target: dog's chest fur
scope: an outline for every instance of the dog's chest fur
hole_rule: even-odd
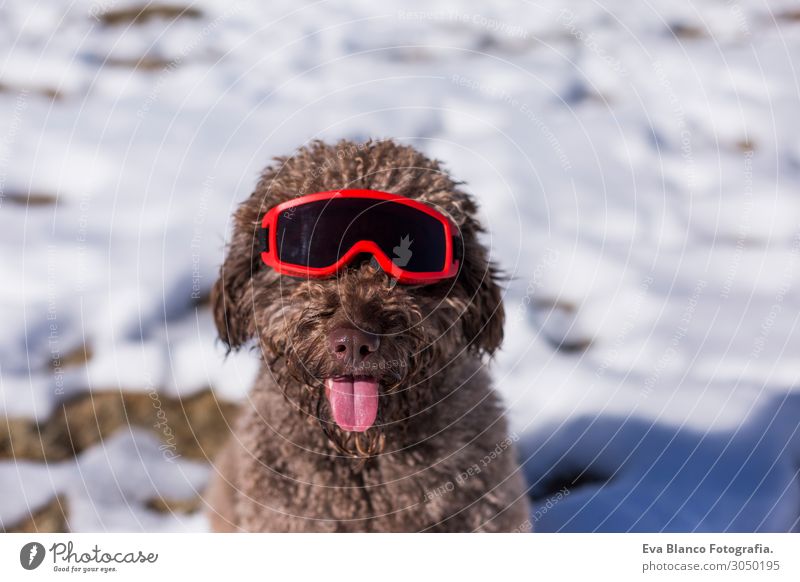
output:
[[[404,442],[394,442],[389,432],[384,453],[365,462],[344,457],[332,450],[322,430],[292,411],[266,374],[253,391],[252,406],[244,411],[236,432],[240,445],[231,448],[233,497],[231,520],[240,528],[250,531],[505,531],[525,530],[528,515],[523,483],[515,457],[516,452],[501,409],[482,369],[472,366],[449,375],[459,388],[425,414],[409,420]]]

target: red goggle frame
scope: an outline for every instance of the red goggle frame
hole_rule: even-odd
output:
[[[263,262],[282,275],[315,278],[330,278],[364,252],[371,255],[384,271],[403,284],[427,284],[454,277],[457,273],[463,253],[461,237],[452,221],[442,213],[423,203],[403,196],[374,190],[345,189],[309,194],[280,204],[270,209],[263,218],[259,232]]]

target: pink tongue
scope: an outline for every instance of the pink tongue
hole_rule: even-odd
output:
[[[373,425],[377,414],[378,404],[378,382],[370,378],[356,378],[354,382],[351,378],[333,378],[326,380],[326,391],[335,421],[344,431],[364,432]]]

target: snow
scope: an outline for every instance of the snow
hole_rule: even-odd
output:
[[[205,522],[201,516],[184,517],[176,512],[165,516],[143,507],[145,501],[162,498],[181,501],[199,494],[210,473],[209,467],[204,463],[173,458],[162,453],[161,444],[156,436],[142,429],[121,429],[117,434],[83,453],[74,460],[45,464],[25,462],[4,462],[0,467],[0,481],[4,494],[0,512],[0,527],[12,525],[57,495],[62,495],[69,516],[68,523],[71,531],[191,531]]]
[[[45,420],[63,399],[89,391],[126,389],[188,396],[211,385],[221,399],[242,399],[259,365],[251,352],[224,358],[207,311],[193,299],[208,293],[222,258],[231,212],[250,190],[266,161],[313,139],[395,137],[443,160],[479,200],[492,255],[512,278],[506,289],[507,339],[491,370],[522,440],[521,457],[538,503],[534,527],[540,531],[718,530],[797,530],[800,490],[798,293],[800,153],[797,76],[791,56],[800,50],[800,23],[779,16],[797,6],[791,0],[646,3],[604,2],[489,2],[469,9],[451,0],[376,3],[197,2],[203,18],[102,26],[100,15],[137,2],[92,0],[27,2],[14,0],[0,8],[0,260],[0,410],[7,416]],[[73,531],[204,529],[203,517],[153,513],[143,503],[156,490],[189,497],[208,477],[202,464],[164,463],[151,434],[127,429],[68,464],[0,461],[0,524],[10,524],[59,493],[67,495]],[[573,478],[590,465],[595,479],[581,482],[544,512],[552,479]],[[48,363],[85,343],[94,351],[88,364],[54,371]],[[57,197],[59,204],[25,207],[7,195],[27,191]],[[162,64],[150,70],[124,65],[145,56]]]
[[[536,451],[526,470],[533,486],[555,474],[579,476],[584,472],[595,473],[601,484],[576,490],[548,506],[546,497],[533,524],[543,531],[697,531],[716,532],[791,531],[798,526],[798,515],[790,510],[800,504],[800,489],[797,482],[797,419],[800,414],[800,399],[794,394],[787,399],[777,399],[752,421],[730,431],[693,431],[679,425],[674,427],[646,422],[636,418],[586,417],[572,419],[541,438],[532,438],[529,446]]]

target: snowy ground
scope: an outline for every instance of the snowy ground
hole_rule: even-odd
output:
[[[537,507],[532,518],[538,531],[718,530],[800,530],[800,335],[797,330],[800,313],[800,86],[791,56],[800,54],[800,8],[795,1],[709,0],[702,2],[491,2],[469,7],[453,2],[198,2],[180,18],[115,19],[131,0],[8,0],[0,4],[0,290],[0,409],[6,417],[46,421],[66,398],[113,389],[183,396],[211,386],[221,399],[242,399],[257,364],[247,352],[223,361],[206,308],[196,306],[217,275],[230,215],[271,155],[285,154],[311,139],[395,137],[443,160],[480,200],[494,258],[514,277],[507,290],[507,341],[492,371],[509,407]],[[59,495],[66,499],[72,531],[204,529],[202,515],[152,512],[143,502],[154,495],[192,498],[208,478],[207,463],[166,458],[154,433],[134,427],[60,464],[0,459],[0,526],[10,526]],[[52,365],[87,343],[93,354],[84,365]]]

